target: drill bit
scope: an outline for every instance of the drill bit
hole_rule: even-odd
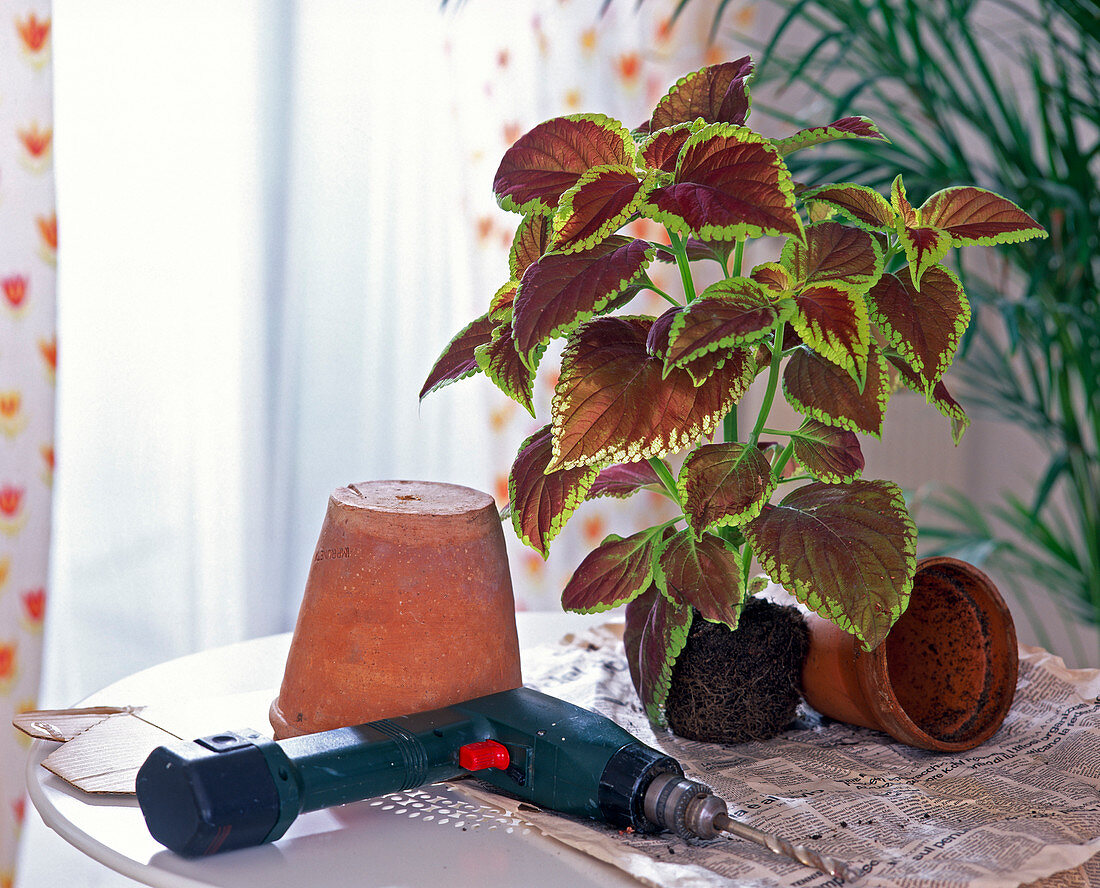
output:
[[[725,813],[720,813],[714,819],[714,825],[717,830],[751,841],[766,848],[776,854],[792,859],[850,883],[860,878],[861,874],[847,864],[828,855],[822,854],[799,844],[792,843],[776,835],[764,832],[748,825],[732,819]]]

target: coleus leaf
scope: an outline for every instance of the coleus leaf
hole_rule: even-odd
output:
[[[908,513],[901,490],[895,483],[882,481],[855,481],[845,484],[810,483],[792,492],[777,505],[769,505],[742,530],[768,575],[814,611],[856,636],[868,651],[880,644],[907,606],[915,571],[916,530]]]
[[[694,121],[681,123],[666,129],[662,129],[652,134],[639,148],[639,158],[647,169],[658,172],[674,173],[681,150],[692,133],[699,128]]]
[[[797,431],[791,437],[794,455],[799,464],[815,479],[827,483],[845,483],[857,480],[862,473],[865,463],[857,437],[853,432],[823,423],[812,417],[807,417]]]
[[[493,190],[499,205],[504,209],[527,215],[533,213],[550,215],[554,212],[563,193],[572,188],[591,167],[606,165],[631,165],[635,159],[635,145],[629,132],[620,122],[601,115],[580,114],[554,118],[538,125],[517,140],[506,152],[494,177]]]
[[[890,379],[886,361],[873,342],[870,348],[865,386],[862,392],[847,372],[804,347],[798,348],[789,359],[783,373],[783,388],[786,399],[794,409],[823,423],[856,432],[863,432],[877,438],[881,436],[883,420],[890,393]]]
[[[951,396],[942,379],[937,381],[930,391],[922,378],[898,357],[890,356],[890,362],[898,369],[900,378],[909,389],[924,395],[927,401],[935,406],[941,414],[950,420],[953,441],[957,446],[970,424],[970,420],[961,404]]]
[[[674,452],[710,434],[748,386],[751,376],[744,366],[731,361],[713,373],[703,385],[696,387],[686,370],[675,369],[663,378],[663,359],[649,354],[645,346],[653,320],[635,317],[603,317],[590,322],[575,333],[563,351],[560,375],[551,404],[555,457],[549,468],[556,469],[607,462],[630,462]]]
[[[805,229],[805,243],[793,238],[788,240],[783,248],[781,261],[799,285],[831,283],[848,285],[862,290],[872,285],[883,273],[883,252],[877,241],[867,231],[833,222],[827,221],[809,225]]]
[[[876,231],[894,231],[895,213],[890,203],[877,192],[868,187],[852,183],[844,183],[825,186],[805,191],[802,195],[803,200],[825,203],[839,211],[857,225]]]
[[[654,578],[655,555],[668,527],[659,526],[641,531],[625,538],[612,534],[586,556],[573,574],[563,591],[562,604],[564,610],[585,613],[602,612],[627,602],[648,589]]]
[[[490,303],[488,316],[498,323],[510,322],[512,317],[512,309],[515,296],[518,290],[518,280],[509,280],[495,293]]]
[[[644,488],[661,488],[661,481],[650,463],[644,459],[636,462],[615,464],[600,471],[588,492],[587,499],[594,499],[605,496],[623,499]]]
[[[779,293],[795,289],[796,282],[786,267],[778,262],[766,262],[754,267],[750,273],[750,278],[771,291]]]
[[[547,473],[546,468],[552,456],[550,426],[546,425],[522,443],[509,475],[510,517],[518,539],[538,552],[545,558],[549,551],[549,544],[559,533],[568,519],[587,496],[599,472],[599,467],[584,467]]]
[[[708,66],[679,79],[663,98],[659,100],[650,121],[650,132],[701,118],[708,123],[743,124],[749,113],[751,103],[747,84],[753,72],[752,60],[747,56],[735,61]]]
[[[643,215],[662,223],[682,236],[711,240],[729,240],[770,235],[803,237],[802,225],[794,203],[794,187],[788,170],[771,142],[745,127],[719,123],[708,125],[690,136],[682,150],[673,182],[651,190],[641,209]]]
[[[930,196],[919,209],[918,214],[922,224],[940,229],[949,235],[953,246],[981,244],[990,245],[1019,242],[1036,237],[1046,237],[1047,233],[1034,219],[1011,201],[993,192],[973,186],[956,186],[941,190]]]
[[[694,607],[707,621],[724,623],[732,629],[736,628],[743,597],[743,578],[737,549],[717,535],[705,532],[698,540],[692,531],[685,529],[673,534],[663,541],[659,550],[654,581],[660,592],[681,607]]]
[[[655,248],[645,241],[615,234],[592,248],[578,253],[548,253],[526,269],[515,298],[513,325],[517,349],[526,356],[551,339],[569,331],[606,308],[627,289],[652,259]]]
[[[786,138],[773,140],[780,153],[785,156],[795,151],[839,139],[863,138],[884,141],[888,141],[869,118],[857,116],[842,118],[824,126],[803,129]]]
[[[487,314],[474,320],[459,332],[446,346],[430,372],[422,388],[419,396],[421,400],[428,394],[453,382],[476,374],[479,370],[475,352],[477,348],[490,342],[493,332],[498,326],[497,322]]]
[[[770,464],[761,449],[737,443],[702,444],[688,456],[681,469],[677,484],[687,522],[698,538],[704,531],[731,525],[740,525],[758,514],[770,498],[778,483],[772,476]]]
[[[509,254],[509,266],[511,279],[518,282],[528,267],[535,262],[548,250],[551,231],[551,221],[547,216],[539,214],[530,214],[523,219],[517,229]]]
[[[608,165],[593,168],[584,174],[575,185],[563,194],[553,218],[553,232],[550,244],[550,249],[567,253],[591,249],[619,229],[636,211],[649,189],[651,180],[641,181],[632,166]]]
[[[710,285],[691,303],[672,315],[665,369],[684,366],[713,351],[752,344],[765,337],[777,322],[789,318],[794,309],[790,300],[780,301],[762,285],[749,278],[727,278]]]
[[[673,604],[664,594],[656,594],[640,638],[638,667],[639,677],[639,696],[651,723],[664,727],[667,723],[663,708],[670,690],[673,667],[686,642],[693,619],[694,612],[691,607],[680,607]]]
[[[944,266],[935,266],[925,272],[921,292],[916,291],[908,268],[901,268],[897,274],[886,274],[867,292],[866,301],[870,315],[889,343],[905,360],[922,382],[925,391],[933,387],[950,365],[971,317],[970,307],[958,278]]]
[[[927,270],[937,265],[951,248],[951,237],[946,232],[927,226],[905,226],[899,221],[897,228],[898,237],[905,250],[914,287],[919,290],[922,277]]]
[[[729,257],[733,252],[737,243],[733,241],[704,241],[694,237],[690,237],[683,242],[689,261],[709,260],[720,263],[724,270],[728,263]],[[671,263],[677,261],[674,253],[666,247],[659,246],[656,257],[659,261]]]
[[[804,342],[822,357],[847,371],[854,380],[863,381],[867,372],[867,363],[871,345],[869,315],[864,299],[856,288],[842,284],[816,284],[804,287],[793,296],[795,308],[790,320],[792,326]]]
[[[751,348],[725,346],[707,350],[700,350],[696,356],[685,359],[680,368],[688,373],[696,387],[703,385],[717,371],[727,369],[735,377],[750,380],[755,374],[753,363],[753,353]],[[647,353],[664,361],[664,373],[666,377],[672,368],[668,365],[669,337],[672,326],[677,317],[684,312],[685,307],[679,306],[668,310],[654,321],[647,338]]]
[[[494,330],[488,343],[478,346],[475,350],[477,365],[502,392],[525,408],[534,417],[533,399],[535,371],[546,347],[539,346],[527,355],[521,356],[515,348],[511,323],[504,322]]]

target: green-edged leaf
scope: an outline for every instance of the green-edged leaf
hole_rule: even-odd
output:
[[[908,363],[913,372],[921,379],[925,390],[932,388],[950,365],[971,316],[970,307],[958,278],[944,266],[936,266],[925,273],[919,294],[912,283],[908,268],[900,269],[897,275],[885,274],[868,293],[866,299],[870,315],[889,343]]]
[[[810,225],[805,228],[806,240],[804,244],[796,239],[789,239],[784,246],[781,260],[799,285],[816,284],[842,284],[864,290],[878,280],[883,270],[883,252],[877,241],[867,231],[833,222],[827,221]]]
[[[802,224],[795,206],[793,184],[788,170],[771,142],[745,127],[728,124],[710,124],[692,135],[684,145],[673,183],[651,190],[641,210],[642,214],[662,223],[682,236],[692,236],[705,240],[729,240],[770,235],[803,237]]]
[[[503,323],[493,331],[489,342],[478,347],[475,351],[475,358],[478,366],[500,390],[534,416],[533,396],[535,373],[545,347],[540,345],[530,353],[521,357],[515,346],[511,324]]]
[[[827,204],[840,212],[856,224],[875,231],[894,231],[895,213],[890,203],[873,189],[853,183],[845,183],[810,189],[802,194],[802,200]]]
[[[780,153],[785,156],[795,151],[840,139],[862,138],[883,141],[888,141],[869,118],[858,116],[849,116],[823,126],[803,129],[786,138],[773,140]]]
[[[490,303],[488,316],[498,323],[510,322],[512,317],[512,310],[515,297],[518,290],[518,280],[509,280],[495,293]]]
[[[734,385],[742,393],[756,373],[752,348],[734,347],[722,347],[700,352],[697,356],[685,360],[681,368],[688,373],[696,387],[703,385],[717,371],[726,370],[730,377],[738,380]],[[669,309],[654,321],[647,338],[647,353],[665,361],[665,376],[670,370],[667,359],[669,351],[669,336],[673,322],[684,310],[683,306]]]
[[[957,446],[970,424],[970,420],[961,404],[952,397],[941,379],[929,390],[926,386],[924,380],[899,358],[891,356],[890,361],[898,369],[900,378],[908,388],[925,396],[926,400],[937,408],[941,414],[950,420],[953,441]]]
[[[548,250],[551,231],[551,220],[544,214],[530,214],[523,219],[517,229],[509,254],[509,266],[511,279],[518,282],[528,267],[535,262]]]
[[[662,594],[657,594],[643,630],[639,648],[639,696],[649,719],[654,725],[665,726],[667,722],[664,713],[664,706],[671,684],[672,669],[687,640],[694,613],[691,607],[679,607],[673,604]]]
[[[857,436],[853,432],[823,423],[808,416],[796,433],[792,435],[793,450],[796,460],[814,479],[827,483],[846,483],[859,479],[865,464]]]
[[[649,461],[643,460],[629,463],[623,463],[607,467],[600,472],[588,492],[587,499],[594,499],[605,496],[622,499],[627,498],[643,488],[662,489],[662,483]]]
[[[660,591],[672,601],[683,607],[692,606],[708,621],[724,623],[732,629],[736,628],[743,597],[743,579],[737,549],[717,535],[706,533],[699,539],[689,530],[683,529],[668,537],[660,547],[654,581]]]
[[[892,181],[891,192],[891,204],[896,220],[896,225],[911,227],[919,225],[919,219],[915,210],[909,202],[901,175],[900,174]]]
[[[564,610],[585,613],[602,612],[628,602],[646,590],[653,581],[655,556],[659,544],[667,528],[657,527],[644,530],[625,538],[611,534],[595,549],[586,556],[573,574],[563,591],[562,604]]]
[[[698,128],[694,122],[685,122],[666,129],[662,129],[649,136],[639,149],[639,158],[647,169],[659,172],[674,173],[683,146],[694,130]]]
[[[996,193],[972,186],[957,186],[944,189],[930,196],[920,208],[919,213],[922,224],[941,229],[949,234],[954,246],[979,244],[988,245],[1019,242],[1037,237],[1047,237],[1046,231],[1033,218],[1012,202]]]
[[[459,332],[446,346],[430,372],[420,392],[420,399],[446,385],[477,373],[479,368],[475,354],[477,348],[489,342],[498,322],[486,314],[474,320]]]
[[[524,441],[512,466],[509,477],[510,517],[517,536],[522,542],[539,552],[544,558],[548,555],[549,543],[556,537],[575,510],[587,497],[599,473],[598,467],[588,467],[547,473],[546,468],[552,456],[550,428],[548,424]]]
[[[606,317],[592,321],[576,332],[563,352],[560,375],[551,404],[555,459],[550,467],[555,469],[609,462],[631,462],[677,451],[713,433],[721,419],[744,392],[750,380],[744,366],[731,361],[713,373],[703,385],[696,387],[687,371],[676,368],[663,379],[663,359],[649,354],[645,347],[652,322],[650,318]]]
[[[812,482],[792,492],[777,505],[769,506],[744,528],[744,534],[767,574],[805,604],[860,640],[867,651],[877,647],[906,608],[915,572],[916,530],[906,508],[901,489],[890,481],[857,481],[835,486]]]
[[[905,250],[914,287],[919,290],[922,277],[927,270],[938,264],[951,248],[951,236],[940,229],[924,226],[905,226],[899,222],[897,228],[898,237]]]
[[[779,293],[791,290],[795,287],[796,283],[785,266],[776,262],[766,262],[754,267],[750,274],[750,278],[771,291]]]
[[[861,394],[855,382],[847,372],[804,347],[797,349],[789,359],[783,373],[783,388],[786,399],[794,409],[823,423],[857,432],[863,432],[877,438],[881,436],[883,420],[890,393],[889,371],[885,359],[872,342],[868,361],[866,383]]]
[[[530,266],[524,274],[515,300],[513,325],[518,352],[526,356],[554,337],[566,333],[604,309],[626,290],[652,259],[655,249],[646,241],[615,235],[588,250],[577,253],[549,253]]]
[[[778,322],[789,317],[793,307],[788,300],[781,302],[762,285],[749,278],[727,278],[719,281],[704,290],[694,302],[673,314],[669,332],[666,368],[683,367],[713,351],[752,344],[765,337]]]
[[[504,209],[527,215],[531,213],[552,214],[562,194],[574,185],[592,167],[613,164],[632,164],[635,154],[635,145],[629,132],[620,122],[601,115],[578,114],[555,118],[538,125],[517,140],[506,152],[494,177],[493,190],[499,205]]]
[[[728,262],[729,257],[733,252],[737,243],[733,241],[704,241],[694,237],[689,237],[684,243],[685,248],[688,259],[693,262],[703,260],[715,261],[721,264],[724,270]],[[674,263],[677,259],[671,250],[662,245],[658,247],[656,258],[663,262]]]
[[[760,449],[737,443],[702,444],[688,456],[681,469],[677,484],[688,524],[698,537],[705,531],[730,525],[740,525],[757,515],[770,498],[777,484],[771,473],[770,464]]]
[[[863,381],[867,370],[867,362],[871,344],[869,317],[865,302],[859,291],[847,285],[831,284],[818,284],[805,287],[794,295],[795,310],[791,318],[791,325],[805,343],[822,357],[848,372],[854,379]]]
[[[648,185],[639,180],[632,166],[612,165],[592,168],[581,177],[577,183],[563,194],[553,218],[553,231],[550,249],[567,253],[591,249],[619,229],[637,209],[648,190]]]
[[[735,61],[708,66],[681,78],[658,103],[651,118],[650,132],[701,118],[708,123],[744,124],[751,105],[747,84],[753,72],[753,64],[747,56]]]

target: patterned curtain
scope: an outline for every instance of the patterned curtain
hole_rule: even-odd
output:
[[[52,161],[51,0],[22,0],[4,5],[0,15],[0,888],[12,886],[18,838],[25,810],[24,785],[25,746],[9,723],[17,712],[35,708],[42,658],[42,629],[46,601],[53,465],[54,391],[56,362],[55,301],[57,232]]]

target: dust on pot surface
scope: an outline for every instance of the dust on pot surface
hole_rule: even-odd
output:
[[[937,751],[958,751],[973,748],[988,739],[1002,724],[1014,697],[1018,668],[1018,651],[1012,616],[997,589],[985,574],[972,565],[954,558],[940,557],[920,560],[908,606],[883,643],[869,653],[851,636],[819,617],[810,616],[811,643],[803,674],[804,695],[811,706],[829,717],[883,731],[906,744]]]

